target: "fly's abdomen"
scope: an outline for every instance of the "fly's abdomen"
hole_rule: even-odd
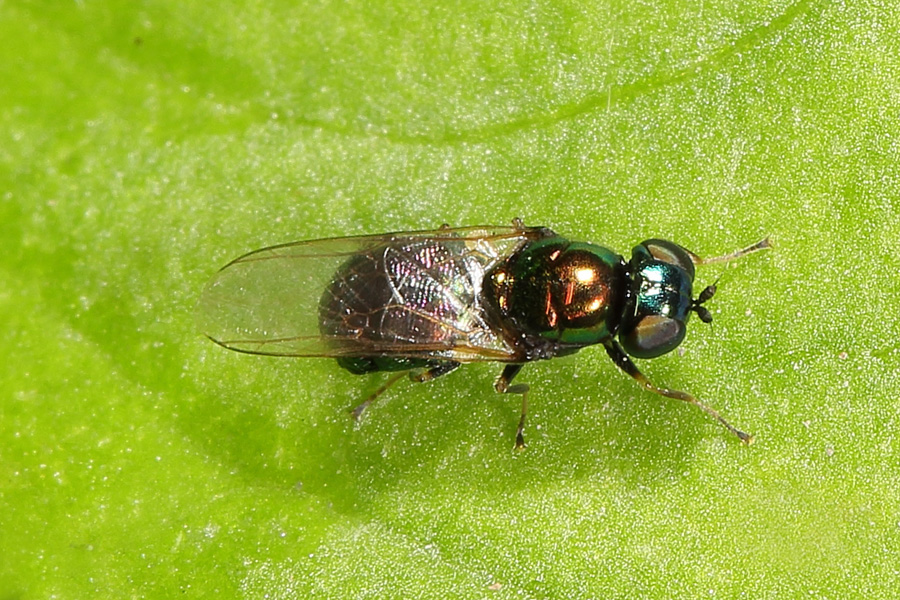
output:
[[[420,357],[458,359],[459,348],[475,345],[486,340],[476,338],[493,336],[485,321],[481,300],[481,286],[484,275],[484,264],[460,241],[400,240],[393,244],[361,253],[347,260],[337,271],[322,296],[318,310],[321,335],[347,347],[342,354],[346,356],[373,356]]]
[[[384,271],[384,260],[380,254],[370,253],[355,256],[342,265],[322,295],[319,311],[320,330],[323,336],[366,339],[374,341],[384,339],[384,329],[382,325],[392,300],[391,288]]]

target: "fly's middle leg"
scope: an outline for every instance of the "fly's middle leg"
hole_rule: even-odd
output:
[[[517,375],[524,365],[522,364],[508,364],[504,369],[496,381],[494,386],[496,391],[500,393],[520,394],[522,398],[522,402],[520,418],[516,434],[515,449],[521,449],[525,447],[524,437],[523,433],[527,410],[527,394],[530,387],[526,384],[510,385],[514,377]]]

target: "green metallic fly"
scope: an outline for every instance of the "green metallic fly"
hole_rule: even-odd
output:
[[[569,240],[544,227],[527,227],[517,218],[511,226],[481,226],[302,241],[260,249],[236,259],[217,272],[204,290],[197,309],[201,330],[215,343],[238,352],[275,356],[335,358],[350,373],[398,372],[352,412],[355,417],[407,371],[413,381],[424,382],[449,373],[464,363],[490,361],[507,363],[494,386],[497,392],[521,395],[522,405],[515,446],[523,447],[528,385],[510,385],[525,363],[572,354],[587,346],[601,344],[615,364],[643,387],[658,394],[693,404],[711,415],[746,444],[754,438],[731,425],[720,414],[688,393],[655,386],[629,358],[654,358],[675,349],[685,337],[687,320],[692,312],[707,324],[713,319],[703,304],[714,296],[716,285],[708,286],[694,299],[692,290],[696,265],[727,261],[770,247],[768,238],[731,254],[705,260],[669,240],[649,239],[634,247],[630,261],[602,246]]]

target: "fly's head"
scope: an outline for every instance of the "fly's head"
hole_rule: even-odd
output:
[[[627,353],[637,358],[653,358],[672,351],[683,341],[686,333],[686,324],[691,312],[696,312],[702,321],[711,323],[712,317],[707,309],[702,305],[715,294],[715,285],[705,288],[695,300],[692,295],[695,267],[690,254],[686,249],[669,241],[658,239],[649,239],[634,248],[629,266],[631,281],[629,295],[618,334],[620,343]]]

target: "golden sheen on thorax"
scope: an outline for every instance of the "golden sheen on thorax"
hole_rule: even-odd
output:
[[[548,316],[551,326],[558,327],[560,317],[565,328],[580,328],[591,327],[605,320],[610,311],[612,300],[612,291],[618,279],[614,270],[595,254],[579,250],[564,253],[558,261],[555,278],[551,279],[547,295]]]

